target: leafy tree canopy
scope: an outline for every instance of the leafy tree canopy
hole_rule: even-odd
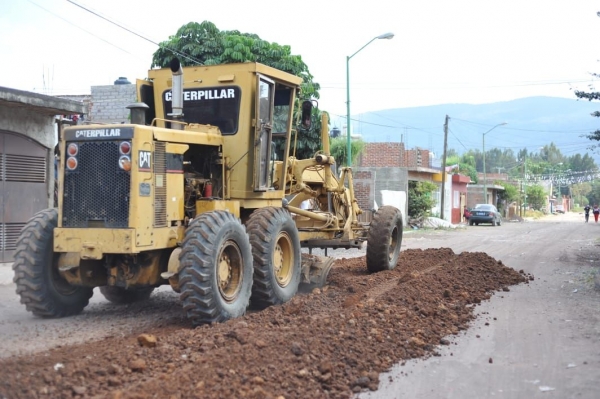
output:
[[[527,202],[530,206],[536,210],[541,210],[541,208],[545,206],[546,202],[546,191],[542,186],[538,185],[532,185],[527,187],[526,192],[527,198]]]
[[[433,207],[436,203],[435,199],[433,197],[433,192],[438,188],[434,183],[425,181],[409,181],[408,194],[408,215],[413,218],[417,218],[427,216],[430,214]]]
[[[179,56],[182,66],[201,65],[211,65],[231,63],[258,62],[303,78],[302,91],[302,97],[306,99],[318,99],[320,85],[313,81],[313,77],[300,55],[292,55],[290,45],[281,45],[263,40],[257,34],[243,33],[236,30],[228,31],[221,31],[211,22],[205,21],[201,23],[191,22],[186,24],[179,28],[175,35],[170,36],[168,40],[159,43],[159,48],[153,55],[151,67],[167,67],[174,56]]]
[[[319,99],[320,84],[313,81],[313,77],[300,55],[291,54],[291,46],[272,43],[261,39],[258,35],[249,33],[242,33],[236,30],[226,31],[220,31],[212,22],[190,22],[180,27],[176,33],[167,40],[159,43],[159,48],[153,55],[151,67],[167,67],[174,56],[178,57],[183,66],[202,65],[212,65],[232,63],[257,62],[279,69],[302,78],[300,100],[312,100]],[[314,155],[320,148],[321,111],[314,107],[312,113],[310,129],[297,128],[297,136],[292,139],[297,143],[296,158],[305,159]],[[295,107],[295,121],[299,119],[299,100]]]

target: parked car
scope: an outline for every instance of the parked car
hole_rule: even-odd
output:
[[[490,223],[494,226],[501,226],[501,216],[498,210],[494,205],[486,204],[478,204],[473,208],[471,210],[471,215],[469,219],[469,226],[478,225],[481,223]]]

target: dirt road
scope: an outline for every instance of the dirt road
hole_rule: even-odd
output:
[[[380,388],[360,397],[379,398],[479,398],[496,396],[514,398],[557,397],[598,398],[596,383],[600,379],[598,307],[600,296],[593,288],[594,262],[600,262],[598,243],[600,224],[584,225],[576,215],[560,215],[544,221],[473,227],[458,231],[414,232],[405,235],[403,261],[392,274],[365,275],[363,259],[339,261],[327,291],[299,297],[286,306],[249,314],[242,320],[192,330],[180,309],[176,295],[166,290],[155,293],[149,302],[124,307],[112,306],[96,295],[82,316],[58,320],[39,320],[27,314],[14,294],[14,285],[0,285],[0,353],[3,357],[20,354],[0,361],[0,397],[162,397],[244,397],[347,397],[354,391]],[[150,349],[138,347],[136,336],[145,331],[158,336],[159,346]],[[523,274],[515,273],[481,252],[485,252]],[[473,303],[480,317],[472,323]],[[398,361],[391,373],[377,376]],[[403,360],[429,355],[427,360]],[[536,276],[534,281],[527,280],[528,272]],[[448,249],[417,251],[428,248],[452,248]],[[471,323],[465,335],[460,332]]]

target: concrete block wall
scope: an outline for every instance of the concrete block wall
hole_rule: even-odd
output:
[[[123,85],[115,85],[91,86],[91,95],[90,114],[92,122],[109,123],[129,123],[129,110],[125,107],[136,101],[136,85],[132,84],[125,84]]]
[[[388,167],[359,167],[354,169],[355,195],[361,209],[366,210],[373,209],[375,201],[380,206],[383,204],[381,190],[402,191],[408,194],[408,169],[399,167],[394,168]],[[407,205],[405,209],[401,209],[403,216],[407,215]],[[406,216],[403,220],[406,222]]]

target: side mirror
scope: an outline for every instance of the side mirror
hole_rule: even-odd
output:
[[[313,105],[311,101],[309,100],[305,100],[302,104],[301,109],[302,107],[301,125],[306,129],[310,129],[311,125],[311,118]]]

